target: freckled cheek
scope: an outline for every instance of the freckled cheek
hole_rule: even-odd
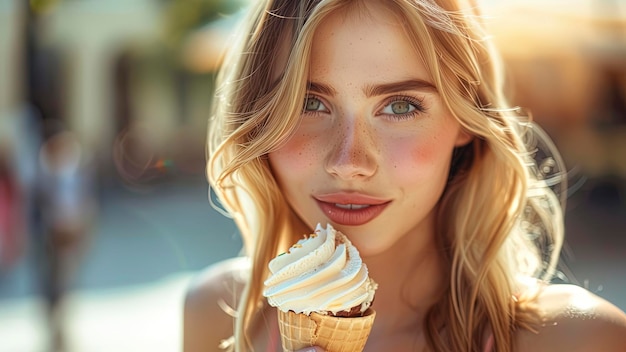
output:
[[[394,171],[398,179],[410,182],[415,182],[417,178],[424,177],[431,175],[442,167],[445,153],[433,143],[416,142],[415,140],[406,140],[408,141],[394,143],[387,146],[387,159]]]
[[[315,165],[320,154],[313,140],[305,134],[300,134],[294,136],[284,145],[277,151],[270,153],[270,160],[275,171],[297,172],[299,170],[305,169]]]

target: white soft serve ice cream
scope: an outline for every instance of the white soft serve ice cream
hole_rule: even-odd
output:
[[[350,311],[354,312],[358,315],[366,310],[372,303],[377,285],[368,275],[368,271],[360,256],[358,251],[344,235],[336,231],[329,223],[325,230],[318,223],[315,233],[300,240],[290,248],[288,252],[280,255],[272,260],[269,264],[271,275],[265,282],[265,288],[263,295],[268,298],[268,303],[285,312],[290,311],[307,314],[313,312],[336,315]]]

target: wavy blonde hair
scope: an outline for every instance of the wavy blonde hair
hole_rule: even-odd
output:
[[[480,351],[487,328],[493,332],[496,351],[512,351],[514,331],[519,328],[532,329],[541,316],[532,306],[532,295],[522,294],[528,291],[520,282],[520,278],[550,279],[555,269],[563,237],[561,205],[535,165],[529,138],[535,129],[531,123],[508,105],[503,93],[503,81],[498,58],[484,32],[481,18],[473,3],[460,0],[389,0],[384,2],[397,16],[422,59],[444,103],[465,130],[474,136],[471,144],[455,149],[448,184],[441,200],[437,223],[441,247],[449,260],[449,286],[442,298],[427,314],[426,322],[428,342],[435,351]],[[314,31],[327,15],[340,7],[358,5],[365,0],[338,0],[306,1],[277,0],[259,2],[251,8],[220,74],[214,114],[209,124],[207,176],[223,207],[233,218],[242,234],[245,250],[252,264],[249,278],[239,304],[235,328],[235,350],[246,350],[252,347],[247,335],[263,306],[262,283],[268,274],[267,263],[293,243],[292,224],[293,216],[270,170],[266,155],[282,145],[297,125],[305,95],[310,51]]]

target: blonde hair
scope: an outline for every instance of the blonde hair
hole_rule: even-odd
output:
[[[532,308],[532,295],[526,295],[519,278],[550,279],[557,263],[563,235],[561,205],[536,168],[528,138],[535,128],[514,109],[509,109],[503,93],[503,83],[497,56],[482,30],[481,18],[473,4],[458,0],[396,0],[383,2],[399,17],[447,107],[465,130],[475,137],[470,144],[455,150],[448,183],[440,203],[437,224],[442,249],[449,259],[449,286],[446,293],[426,316],[427,341],[437,351],[481,351],[485,330],[492,329],[497,351],[512,351],[513,332],[519,328],[531,329],[539,320],[539,313]],[[357,4],[364,0],[293,1],[292,0],[261,1],[251,9],[238,38],[220,74],[214,114],[209,124],[208,177],[224,208],[234,219],[242,234],[245,250],[252,263],[249,279],[240,301],[235,329],[235,350],[250,349],[247,334],[263,304],[262,289],[269,260],[286,249],[293,240],[291,211],[271,173],[266,155],[281,146],[296,127],[306,90],[309,54],[315,30],[327,14],[343,6]]]

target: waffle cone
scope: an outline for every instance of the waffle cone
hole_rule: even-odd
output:
[[[278,311],[282,345],[284,351],[292,351],[311,346],[318,346],[323,348],[329,352],[361,352],[363,349],[368,338],[376,314],[374,310],[368,309],[362,317],[338,317],[313,313],[308,316],[304,314],[297,314],[291,311],[287,312]]]

